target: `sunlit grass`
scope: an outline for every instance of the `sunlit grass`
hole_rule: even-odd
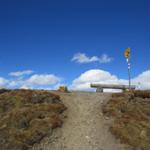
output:
[[[1,150],[10,150],[8,149],[17,150],[21,150],[28,149],[34,145],[32,144],[39,143],[42,138],[49,134],[51,134],[53,129],[61,126],[63,122],[62,121],[61,114],[66,108],[62,103],[59,96],[49,92],[43,91],[21,90],[16,90],[12,91],[6,91],[1,93],[0,96],[0,144]]]
[[[121,142],[129,144],[133,149],[134,150],[140,149],[141,150],[150,150],[150,91],[148,90],[146,91],[136,91],[121,93],[114,94],[112,95],[112,99],[103,107],[103,111],[105,115],[114,117],[114,121],[110,129],[113,134],[118,138],[122,141]]]

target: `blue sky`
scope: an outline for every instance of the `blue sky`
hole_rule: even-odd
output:
[[[0,0],[0,69],[0,78],[1,76],[0,85],[2,86],[19,87],[32,80],[32,84],[25,85],[37,88],[40,87],[54,87],[60,84],[64,84],[71,86],[75,80],[80,78],[81,74],[86,73],[91,70],[97,70],[100,77],[101,73],[101,70],[108,72],[112,75],[116,75],[118,80],[122,79],[127,81],[127,65],[123,55],[125,48],[130,47],[131,49],[132,78],[136,80],[138,76],[146,72],[146,77],[150,78],[150,63],[149,59],[150,55],[149,51],[150,47],[150,1],[146,0],[67,0]],[[72,58],[77,54],[84,55],[89,61],[82,63],[77,62],[77,59],[72,62]],[[46,82],[50,82],[52,77],[51,74],[60,79],[52,84],[46,84]],[[99,59],[103,59],[104,53],[110,61],[101,62]],[[17,76],[11,75],[12,72],[24,72],[24,74]],[[48,80],[42,85],[42,80],[46,79],[44,75],[47,75]],[[95,78],[91,81],[100,82],[102,78],[96,79]],[[90,61],[91,59],[94,55],[97,59],[96,61]],[[14,86],[8,85],[8,82],[15,82]],[[149,84],[145,86],[149,88],[150,80],[144,82]],[[32,71],[27,75],[25,71]],[[145,77],[145,73],[142,77],[142,81]],[[7,84],[3,81],[7,79]],[[87,80],[83,82],[90,83]],[[41,81],[41,85],[37,83]]]

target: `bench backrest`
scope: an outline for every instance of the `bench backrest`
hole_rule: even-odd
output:
[[[91,87],[94,88],[103,88],[101,89],[105,88],[109,89],[107,88],[112,89],[129,89],[129,86],[127,85],[123,85],[109,84],[91,84]],[[130,87],[131,89],[135,89],[137,87],[135,85],[131,85]]]

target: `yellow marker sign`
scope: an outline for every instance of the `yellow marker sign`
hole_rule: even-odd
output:
[[[130,48],[128,48],[126,49],[124,54],[126,58],[130,58]]]

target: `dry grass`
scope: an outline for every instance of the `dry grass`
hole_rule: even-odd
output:
[[[132,149],[135,150],[150,150],[150,91],[146,90],[148,91],[136,91],[121,93],[114,94],[113,93],[112,98],[103,108],[104,115],[111,116],[114,118],[114,122],[111,127],[110,129],[112,133],[124,143],[131,145]]]
[[[42,138],[49,134],[51,134],[53,129],[62,125],[62,121],[61,114],[66,108],[61,102],[59,96],[49,92],[44,91],[22,90],[12,90],[14,91],[10,91],[0,92],[0,144],[1,150],[24,150],[28,149],[34,145],[32,144],[39,143]]]

